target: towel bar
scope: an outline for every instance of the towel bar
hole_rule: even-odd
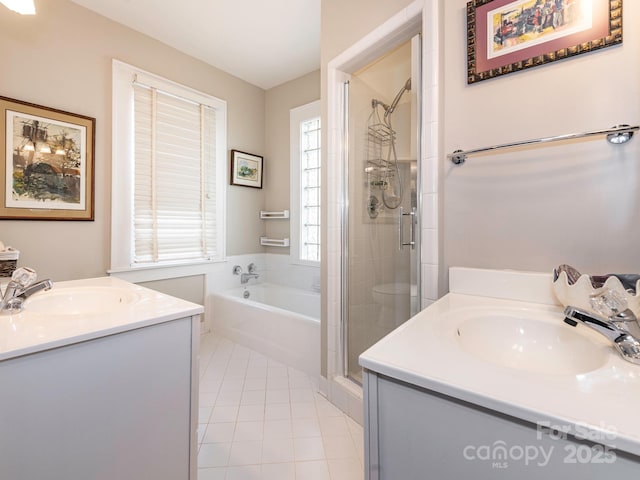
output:
[[[606,135],[609,143],[616,144],[621,144],[625,143],[631,139],[634,131],[639,130],[640,126],[631,126],[624,124],[608,129],[588,132],[568,134],[522,141],[463,151],[464,150],[457,150],[447,156],[454,164],[459,165],[464,163],[469,155],[489,151],[519,146],[543,143],[601,135]]]

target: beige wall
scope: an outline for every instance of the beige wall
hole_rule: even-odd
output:
[[[452,168],[450,162],[445,162],[444,194],[445,198],[445,259],[447,266],[461,266],[529,270],[550,272],[557,264],[570,263],[584,273],[640,272],[640,139],[635,138],[625,146],[612,146],[599,137],[560,145],[507,150],[502,153],[471,157],[464,166]],[[444,151],[449,153],[456,149],[480,147],[539,137],[602,129],[621,123],[638,124],[640,119],[640,30],[640,2],[624,2],[624,44],[470,85],[465,80],[465,0],[443,1],[445,18],[444,41]]]
[[[318,70],[304,76],[268,90],[265,99],[265,143],[266,147],[265,180],[265,209],[272,211],[291,209],[290,200],[290,110],[294,108],[320,99],[320,71]],[[290,222],[286,220],[270,220],[263,223],[264,234],[271,238],[285,238],[290,237]],[[267,252],[281,254],[289,254],[289,248],[273,247],[267,247]]]
[[[321,54],[323,68],[332,59],[401,10],[411,4],[413,0],[350,0],[346,2],[342,0],[322,0],[321,21]]]
[[[110,263],[111,115],[111,59],[115,58],[226,100],[228,107],[228,147],[264,155],[265,147],[264,90],[245,82],[183,54],[154,40],[104,18],[66,0],[50,0],[38,3],[38,14],[32,17],[18,15],[0,7],[0,95],[89,116],[96,117],[95,222],[56,222],[0,220],[0,240],[21,250],[20,265],[31,265],[43,276],[61,280],[105,275]],[[257,216],[264,203],[264,191],[230,186],[228,194],[228,254],[262,252],[258,239],[263,230]]]

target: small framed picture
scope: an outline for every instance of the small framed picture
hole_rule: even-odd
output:
[[[47,220],[94,220],[94,172],[95,118],[89,117],[0,96],[0,142],[4,147],[4,161],[0,170],[0,219]]]
[[[230,185],[236,185],[257,188],[262,188],[263,168],[263,157],[256,155],[236,150],[231,150],[231,166]]]

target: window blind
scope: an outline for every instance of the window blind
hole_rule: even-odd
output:
[[[134,98],[134,138],[133,259],[134,263],[152,263],[191,260],[211,260],[221,256],[220,247],[217,243],[219,227],[216,222],[216,112],[213,108],[136,81],[133,86]]]

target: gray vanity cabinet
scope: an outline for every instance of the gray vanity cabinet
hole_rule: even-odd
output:
[[[197,358],[199,331],[199,314],[103,336],[0,361],[0,480],[196,480],[197,470],[196,460],[197,394]]]
[[[534,424],[416,386],[365,370],[363,381],[365,409],[365,479],[370,480],[452,480],[469,479],[480,480],[513,479],[524,480],[580,478],[581,480],[621,478],[637,478],[640,474],[640,458],[599,443],[578,439],[562,432],[563,426],[542,418]],[[615,438],[609,438],[608,443],[615,446]]]

